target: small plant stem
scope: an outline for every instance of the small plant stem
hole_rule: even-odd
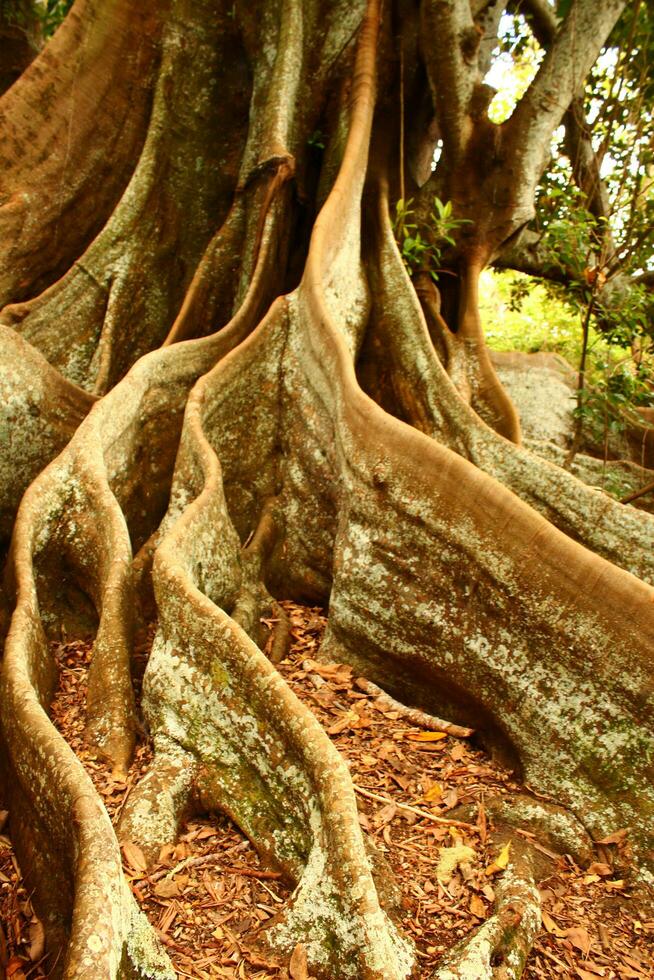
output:
[[[564,467],[569,469],[580,447],[583,430],[583,401],[585,386],[585,378],[591,316],[594,308],[595,298],[594,293],[590,299],[584,317],[582,327],[583,334],[581,355],[578,373],[577,398],[577,414],[572,443],[569,453],[564,463]]]
[[[619,502],[627,504],[653,491],[654,491],[654,481],[637,490],[621,498]]]
[[[405,128],[404,97],[404,61],[403,42],[401,39],[400,44],[400,137],[399,154],[400,198],[405,202],[404,156]]]

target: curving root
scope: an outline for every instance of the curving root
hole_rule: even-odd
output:
[[[434,980],[517,980],[522,974],[530,951],[540,927],[541,917],[539,892],[535,884],[530,853],[523,843],[510,838],[512,848],[512,859],[495,887],[496,903],[492,916],[475,932],[454,947],[448,954],[434,976]],[[506,843],[507,839],[498,838],[498,844]]]

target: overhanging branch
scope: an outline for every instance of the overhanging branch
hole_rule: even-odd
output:
[[[626,4],[624,0],[607,0],[599,5],[593,0],[576,0],[562,25],[555,35],[538,72],[507,124],[507,132],[517,155],[522,178],[530,187],[534,187],[541,175],[544,164],[543,148],[548,146],[553,132],[563,119],[566,111],[577,94]],[[539,4],[535,9],[542,11]]]

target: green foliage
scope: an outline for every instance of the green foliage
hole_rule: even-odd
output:
[[[307,141],[307,145],[312,148],[321,151],[325,149],[326,136],[320,129],[316,129],[309,137]]]
[[[505,14],[502,21],[502,30],[491,70],[485,81],[497,90],[489,106],[488,114],[491,121],[499,125],[509,118],[519,100],[523,96],[537,71],[544,53],[521,16]]]
[[[518,350],[526,352],[549,351],[560,354],[573,365],[578,363],[581,347],[581,336],[578,312],[550,293],[543,284],[523,274],[485,270],[482,274],[480,289],[480,309],[489,346],[497,350]]]
[[[596,439],[605,439],[608,434],[620,434],[630,424],[638,424],[640,420],[635,408],[640,406],[647,407],[654,403],[652,385],[654,378],[651,364],[648,370],[641,366],[640,370],[634,368],[631,358],[617,359],[596,359],[590,380],[581,394],[580,404],[575,410],[575,415],[582,418],[584,427],[590,430]]]
[[[46,38],[53,34],[65,17],[72,6],[73,0],[45,0],[37,4],[37,12],[41,20],[42,24],[43,33]]]
[[[15,24],[29,32],[34,31],[36,27],[40,25],[40,32],[46,40],[59,26],[72,6],[73,0],[0,0],[0,16],[9,23]]]
[[[451,201],[443,202],[437,197],[433,197],[434,206],[426,221],[419,220],[411,206],[414,199],[405,200],[399,199],[396,203],[393,227],[396,240],[409,275],[421,270],[428,271],[432,278],[437,282],[443,253],[447,246],[456,246],[456,233],[469,219],[454,218]]]
[[[585,313],[587,300],[573,301],[568,290],[555,291],[530,277],[517,273],[499,273],[488,270],[482,274],[480,309],[486,326],[486,337],[490,347],[499,350],[520,350],[526,352],[548,351],[560,354],[576,369],[580,363],[583,339],[580,320]],[[600,329],[591,317],[585,380],[574,415],[597,441],[603,442],[608,435],[622,433],[627,426],[639,422],[636,407],[654,406],[654,359],[641,330],[638,356],[634,357],[630,348],[636,331],[630,316],[637,317],[637,308],[630,314],[625,306],[625,314],[617,320],[620,326],[613,335]],[[637,307],[644,296],[638,289],[629,294],[629,302]]]

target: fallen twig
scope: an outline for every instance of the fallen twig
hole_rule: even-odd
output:
[[[440,817],[411,805],[399,802],[389,798],[362,788],[356,784],[353,784],[356,792],[369,799],[389,805],[394,805],[399,809],[405,810],[431,822],[448,825],[463,827],[472,830],[477,831],[478,829],[475,825],[465,822],[450,818]]]
[[[416,725],[428,730],[443,732],[456,737],[465,738],[469,737],[474,733],[473,729],[457,725],[426,713],[420,709],[407,706],[393,698],[377,685],[365,678],[361,677],[355,680],[355,684],[362,691],[374,697],[391,710],[399,714]]]
[[[653,491],[654,491],[654,481],[619,499],[620,503],[627,504]]]

